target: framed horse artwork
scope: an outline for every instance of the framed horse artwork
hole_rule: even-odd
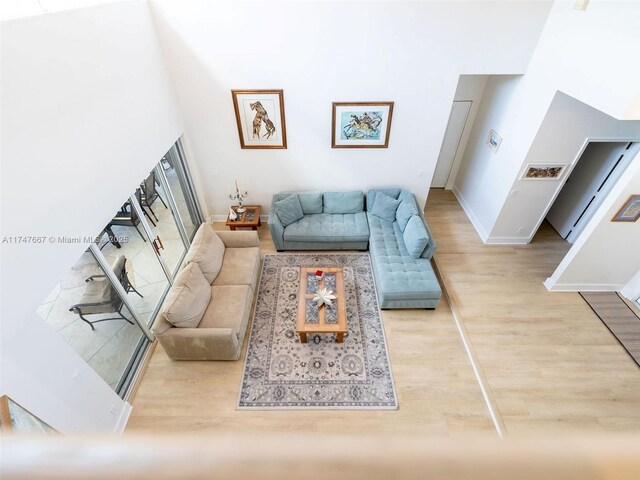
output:
[[[388,148],[389,138],[394,102],[334,102],[332,114],[332,148]]]
[[[241,149],[287,149],[283,90],[231,90]]]

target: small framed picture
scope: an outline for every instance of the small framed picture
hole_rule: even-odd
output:
[[[500,135],[499,136],[495,130],[491,129],[487,138],[487,139],[486,143],[495,154],[498,150],[502,141],[502,137]]]
[[[287,149],[283,90],[231,90],[241,149]]]
[[[611,221],[614,222],[636,222],[640,217],[640,193],[635,195],[631,195],[620,210],[617,213]]]
[[[566,164],[527,164],[520,179],[523,180],[556,180],[560,178],[566,167]]]
[[[394,102],[334,102],[332,113],[332,148],[388,148],[389,138]]]

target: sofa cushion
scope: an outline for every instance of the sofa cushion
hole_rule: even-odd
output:
[[[371,189],[367,191],[366,196],[366,207],[367,211],[371,210],[374,204],[376,195],[379,193],[383,193],[391,197],[396,199],[400,199],[399,196],[401,194],[402,190],[398,188],[384,188],[380,189]]]
[[[364,195],[362,191],[350,191],[346,192],[323,192],[323,198],[324,206],[323,213],[336,214],[356,214],[364,211]]]
[[[185,258],[185,264],[197,263],[203,275],[210,284],[216,277],[221,269],[225,248],[224,244],[214,231],[210,224],[204,222],[198,229]]]
[[[247,247],[243,248],[227,248],[225,252],[223,264],[221,271],[213,283],[213,285],[254,285],[259,271],[260,261],[260,251],[259,247]]]
[[[207,280],[202,273],[197,263],[190,263],[180,271],[168,293],[164,303],[162,312],[167,321],[168,321],[176,327],[187,328],[195,328],[200,322],[209,304],[211,297],[211,288]]]
[[[303,213],[305,214],[318,214],[323,212],[323,197],[321,192],[298,192],[297,195],[299,199]]]
[[[419,258],[429,242],[429,236],[420,217],[418,215],[414,215],[409,219],[402,235],[407,250],[410,256],[414,258]]]
[[[198,326],[199,329],[208,328],[231,328],[239,337],[243,338],[247,319],[248,319],[253,297],[251,288],[247,285],[235,285],[215,286],[210,286],[211,300]]]
[[[370,211],[374,215],[375,215],[384,220],[391,222],[395,221],[396,215],[396,211],[401,202],[387,195],[382,193],[378,193],[375,198],[373,206]]]
[[[274,203],[274,207],[277,215],[283,226],[286,226],[297,221],[303,217],[304,215],[299,198],[296,194],[292,194],[287,197]]]
[[[403,232],[409,220],[413,215],[418,215],[419,213],[414,201],[412,197],[411,199],[406,199],[401,201],[396,212],[396,219],[398,222],[400,228]]]
[[[297,222],[284,228],[284,241],[301,242],[367,242],[369,238],[369,229],[365,211],[355,214],[321,214],[307,215]]]

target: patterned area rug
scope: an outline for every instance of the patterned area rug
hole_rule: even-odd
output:
[[[397,409],[398,406],[376,294],[370,259],[368,253],[321,254],[270,254],[265,256],[251,331],[237,409]],[[343,268],[348,330],[343,343],[336,343],[334,334],[309,334],[307,343],[303,344],[295,330],[298,301],[300,267],[339,267]]]

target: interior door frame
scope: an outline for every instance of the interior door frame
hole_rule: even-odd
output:
[[[561,183],[543,211],[536,225],[526,243],[530,243],[535,235],[538,231],[541,225],[565,184],[567,180],[570,176],[587,147],[590,142],[617,142],[621,143],[625,142],[638,143],[640,142],[640,138],[633,139],[628,137],[601,137],[595,136],[593,137],[586,137],[571,163],[567,165],[562,175]]]

